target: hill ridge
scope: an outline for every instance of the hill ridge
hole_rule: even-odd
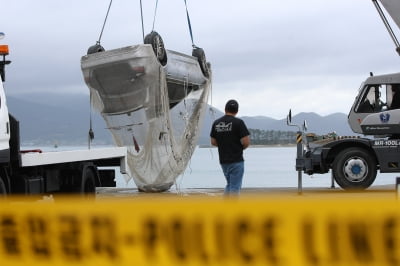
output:
[[[26,144],[45,145],[61,144],[70,145],[78,145],[87,144],[87,136],[89,128],[90,113],[89,112],[89,96],[84,94],[71,94],[67,95],[47,94],[35,94],[13,95],[7,97],[9,110],[20,122],[20,131],[22,143]],[[308,128],[308,132],[313,132],[319,134],[324,134],[335,131],[339,135],[354,135],[347,122],[347,116],[342,113],[335,113],[323,116],[313,112],[300,112],[292,117],[293,123],[302,124],[303,120],[307,120]],[[248,128],[264,130],[296,131],[296,128],[287,126],[286,119],[276,119],[266,116],[261,115],[253,116],[239,116],[238,117],[244,120]],[[95,135],[94,144],[112,144],[112,140],[110,132],[106,129],[106,125],[100,114],[92,112],[92,124]],[[223,112],[214,107],[208,106],[204,118],[201,129],[199,140],[199,144],[208,144],[210,129],[213,121],[223,115]]]

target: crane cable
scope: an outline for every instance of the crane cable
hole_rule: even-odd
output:
[[[91,142],[93,141],[94,137],[94,132],[92,128],[92,90],[90,90],[90,96],[89,94],[90,100],[90,123],[88,135],[88,149],[92,148],[91,147]]]
[[[152,31],[151,29],[152,33],[154,31],[154,27],[155,23],[156,15],[158,7],[158,0],[156,0],[156,2],[154,14],[153,20]]]
[[[102,36],[105,26],[109,13],[112,3],[112,0],[110,0],[110,2],[108,8],[103,24],[99,37],[98,42],[97,40],[97,44],[101,44],[100,43]]]
[[[192,48],[198,48],[194,43],[194,41],[192,29],[191,24],[190,17],[187,5],[187,1],[185,0],[184,0],[185,4],[187,19],[189,30],[190,35],[192,43]],[[158,0],[156,0],[156,3],[154,13],[152,28],[152,33],[154,30],[155,22],[157,13],[158,5]],[[142,24],[143,40],[144,38],[144,34],[143,19],[142,2],[141,0],[140,1],[141,12],[142,18]]]
[[[142,0],[140,0],[140,4],[141,18],[142,31],[143,43],[145,39],[144,32],[144,22],[143,13]],[[154,26],[154,21],[153,24]]]
[[[194,44],[194,42],[192,30],[189,13],[186,0],[184,0],[185,4],[186,11],[189,30],[190,35],[192,43],[192,48],[194,49],[198,47]],[[112,2],[112,0],[110,0],[110,2],[108,8],[98,40],[95,44],[100,44],[103,33],[108,17],[111,8]],[[93,138],[94,138],[94,134],[92,128],[92,96],[90,93],[90,119],[89,140],[89,149],[90,147],[90,143]],[[144,33],[144,24],[143,11],[142,0],[140,0],[141,19],[143,42],[145,38]],[[153,20],[152,31],[154,30],[155,21],[157,12],[158,4],[158,0],[156,0],[156,2]]]
[[[89,122],[88,141],[88,147],[90,150],[91,146],[91,142],[93,141],[94,137],[94,133],[92,125],[92,97],[92,91],[90,90],[89,100],[90,102],[89,106],[90,110],[89,118]],[[98,45],[100,45],[101,40],[105,26],[110,10],[112,4],[112,0],[110,0],[110,1],[105,18],[103,23],[99,37],[97,42],[95,43]]]
[[[192,45],[193,48],[197,48],[197,47],[194,43],[193,33],[192,30],[190,18],[186,0],[184,0],[185,4],[186,11],[188,24],[190,36],[191,37]],[[105,25],[107,21],[110,10],[112,4],[112,0],[110,0],[110,2],[108,8],[103,24],[99,37],[97,44],[101,44],[100,43],[105,26]],[[143,11],[142,0],[140,0],[141,19],[142,29],[143,41],[144,39],[144,26]],[[158,5],[158,0],[156,0],[156,4],[154,14],[153,21],[152,30],[153,32],[154,28],[156,16]]]
[[[192,29],[191,25],[190,18],[187,5],[187,1],[185,0],[184,0],[186,9],[187,17],[188,25],[191,39],[192,43],[192,48],[198,48],[194,43]]]

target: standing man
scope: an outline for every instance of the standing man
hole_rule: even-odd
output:
[[[244,165],[243,150],[247,148],[250,144],[249,132],[243,120],[235,117],[238,112],[239,106],[237,100],[230,100],[226,103],[225,110],[225,115],[215,121],[212,126],[210,135],[211,139],[211,144],[218,147],[219,159],[221,166],[227,182],[225,189],[225,195],[234,194],[239,195],[242,184],[242,180],[244,172]]]

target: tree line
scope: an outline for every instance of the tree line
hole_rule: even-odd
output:
[[[296,132],[292,131],[269,130],[253,129],[249,129],[250,135],[251,144],[254,145],[264,145],[291,144],[295,144],[296,142]]]

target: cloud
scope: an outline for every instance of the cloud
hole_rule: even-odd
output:
[[[307,0],[303,1],[293,0],[274,1],[270,0],[256,0],[242,1],[214,0],[192,1],[188,2],[195,44],[205,49],[208,60],[213,64],[213,103],[223,107],[227,98],[236,98],[242,103],[241,115],[265,115],[283,119],[289,107],[297,111],[315,111],[325,114],[337,112],[348,112],[356,95],[360,83],[373,71],[380,74],[398,71],[398,60],[394,47],[371,1],[359,0]],[[86,53],[88,47],[98,40],[108,6],[109,1],[89,0],[72,2],[44,0],[37,2],[22,0],[2,2],[2,15],[0,19],[1,31],[6,33],[6,38],[0,41],[10,45],[10,60],[14,61],[7,69],[7,94],[40,91],[57,91],[61,93],[88,93],[80,69],[80,57]],[[139,3],[134,1],[114,1],[102,37],[102,44],[107,50],[143,42]],[[191,53],[191,41],[188,28],[184,3],[180,0],[159,1],[155,29],[161,34],[168,49]],[[153,22],[155,1],[143,1],[145,33],[150,32]]]

